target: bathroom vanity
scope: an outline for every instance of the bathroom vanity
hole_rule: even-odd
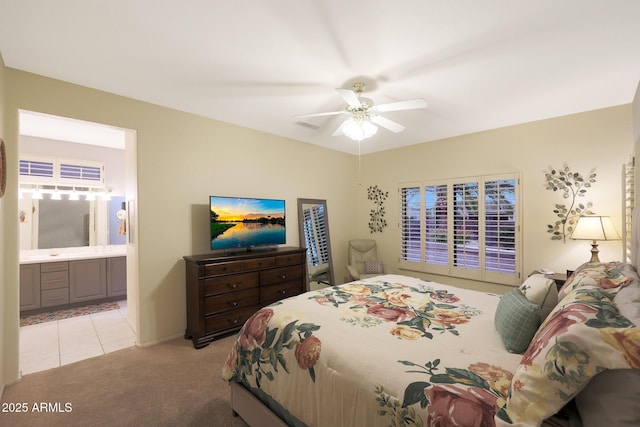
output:
[[[120,300],[126,298],[126,245],[115,245],[113,246],[20,251],[20,312],[24,314],[74,307],[92,303]]]

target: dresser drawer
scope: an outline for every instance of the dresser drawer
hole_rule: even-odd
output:
[[[66,270],[64,271],[55,271],[51,272],[41,273],[41,290],[45,290],[63,288],[69,288],[69,274]]]
[[[226,314],[207,316],[205,319],[205,332],[206,334],[228,330],[234,329],[238,329],[256,312],[261,308],[258,304],[254,306],[240,309],[225,313]]]
[[[299,265],[303,263],[303,253],[298,253],[296,254],[281,255],[276,257],[276,266]]]
[[[244,270],[244,261],[232,261],[230,262],[224,262],[206,265],[203,266],[203,274],[200,276],[210,276],[224,274],[239,272]]]
[[[42,263],[41,266],[41,272],[45,273],[46,272],[63,271],[67,271],[68,269],[68,262],[66,261],[62,261],[58,262],[50,262]]]
[[[205,315],[214,314],[249,306],[254,306],[260,304],[260,291],[258,287],[236,292],[232,292],[215,296],[209,297],[205,299]]]
[[[267,268],[271,267],[276,265],[276,257],[265,257],[264,258],[260,258],[249,260],[245,260],[244,265],[246,270],[253,270]]]
[[[224,293],[243,290],[251,288],[257,288],[259,285],[259,272],[253,273],[245,273],[206,279],[202,279],[204,288],[204,295],[205,297]]]
[[[45,290],[41,291],[41,307],[48,307],[67,304],[69,303],[69,288],[62,288],[60,289],[55,289]]]
[[[302,283],[299,281],[295,281],[293,282],[288,282],[275,285],[268,286],[261,288],[262,296],[261,300],[263,305],[268,305],[281,299],[297,295],[301,293],[302,289]]]
[[[295,267],[289,267],[277,268],[261,272],[261,282],[262,286],[300,279],[302,278],[302,266],[297,266]]]

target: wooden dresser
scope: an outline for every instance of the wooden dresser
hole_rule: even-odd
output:
[[[270,250],[260,250],[230,255],[221,255],[209,254],[184,257],[186,268],[187,325],[184,338],[192,340],[195,348],[202,348],[218,336],[239,330],[246,320],[259,309],[283,298],[299,294],[305,291],[306,281],[306,252],[305,248],[280,247]]]

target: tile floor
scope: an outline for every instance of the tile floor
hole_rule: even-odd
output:
[[[23,375],[46,370],[69,364],[125,348],[135,346],[135,334],[126,320],[127,314],[126,301],[119,301],[120,309],[108,311],[55,321],[20,327],[20,340],[19,359],[20,369]]]

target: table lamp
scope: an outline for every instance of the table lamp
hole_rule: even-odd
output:
[[[589,263],[599,263],[598,250],[597,240],[619,240],[621,239],[612,222],[611,218],[607,216],[580,216],[570,239],[579,240],[592,240],[591,258]]]

